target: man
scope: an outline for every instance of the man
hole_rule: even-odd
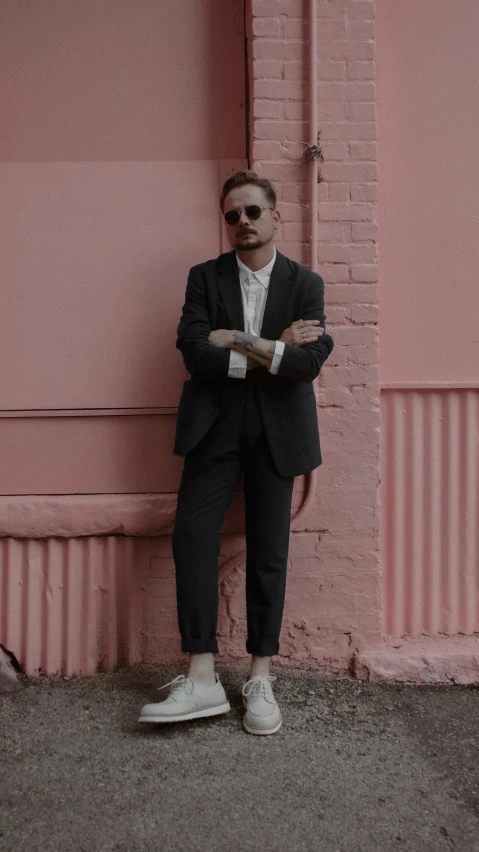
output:
[[[173,538],[179,627],[182,651],[189,653],[189,676],[180,675],[171,682],[172,689],[166,701],[142,707],[140,722],[168,722],[218,715],[231,709],[214,667],[218,603],[218,561],[221,525],[243,471],[244,475],[247,558],[246,572],[247,652],[252,655],[249,679],[242,689],[246,731],[262,735],[276,733],[283,720],[271,687],[270,660],[277,652],[284,605],[293,477],[306,474],[321,464],[316,402],[312,384],[333,347],[333,339],[325,333],[324,286],[321,277],[278,252],[272,243],[280,220],[273,184],[251,171],[239,171],[225,181],[220,202],[232,251],[190,269],[177,343],[191,378],[185,382],[180,403],[174,452],[185,457]]]

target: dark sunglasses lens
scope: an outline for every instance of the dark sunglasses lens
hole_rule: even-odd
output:
[[[245,208],[245,212],[247,216],[250,221],[254,221],[260,218],[262,210],[259,206],[255,205],[250,205]]]
[[[240,218],[240,214],[235,210],[231,210],[224,214],[224,218],[227,224],[232,226],[237,224],[238,223]]]
[[[261,215],[262,211],[261,207],[257,205],[250,205],[245,208],[245,213],[247,217],[250,221],[254,221],[259,219]],[[233,226],[239,222],[240,218],[240,213],[236,210],[232,210],[224,214],[224,218],[227,224]]]

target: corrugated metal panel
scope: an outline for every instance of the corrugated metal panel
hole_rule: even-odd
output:
[[[477,390],[398,390],[381,390],[381,472],[383,609],[383,630],[390,636],[429,634],[471,634],[479,630],[479,496],[479,394]]]
[[[108,537],[33,540],[8,538],[0,540],[0,615],[0,642],[15,653],[27,674],[91,674],[99,670],[110,671],[118,664],[130,664],[139,661],[138,637],[139,631],[135,623],[136,613],[133,565],[134,547],[132,538]]]

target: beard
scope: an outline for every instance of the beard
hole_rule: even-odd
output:
[[[252,251],[262,247],[270,240],[268,239],[261,239],[255,234],[250,232],[237,237],[236,242],[235,249],[243,252]],[[247,236],[256,237],[247,243],[242,243],[242,236]]]
[[[246,244],[241,244],[236,246],[237,250],[240,250],[244,252],[249,251],[255,250],[256,249],[262,247],[263,243],[258,239],[254,240],[256,241]]]

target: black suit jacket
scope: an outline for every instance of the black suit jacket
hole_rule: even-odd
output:
[[[220,411],[226,386],[244,380],[228,378],[230,350],[213,347],[207,342],[210,331],[218,328],[244,330],[244,320],[236,253],[232,251],[192,268],[189,274],[182,315],[178,328],[177,348],[181,351],[190,379],[185,382],[179,407],[174,452],[182,457],[195,447],[216,419]],[[276,469],[281,476],[290,477],[308,473],[321,464],[321,457],[316,402],[312,383],[333,348],[333,340],[326,332],[316,342],[300,347],[286,344],[278,375],[273,375],[264,367],[247,372],[248,380],[256,382],[266,436]],[[319,275],[277,252],[269,287],[260,337],[276,341],[293,321],[315,319],[325,328],[324,300],[324,282]]]

